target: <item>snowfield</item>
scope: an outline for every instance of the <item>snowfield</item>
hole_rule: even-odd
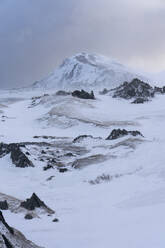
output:
[[[59,150],[61,157],[72,148],[73,158],[62,158],[62,162],[68,164],[69,170],[62,174],[56,169],[43,170],[44,163],[38,160],[38,149],[29,145],[30,158],[36,167],[16,168],[12,162],[9,154],[0,159],[0,192],[21,200],[28,198],[35,192],[51,209],[55,210],[53,217],[41,213],[39,217],[31,220],[25,220],[23,212],[14,213],[8,210],[3,212],[7,222],[15,228],[20,230],[27,238],[36,244],[46,248],[83,247],[96,248],[106,247],[121,248],[164,248],[165,242],[164,230],[165,226],[164,210],[165,206],[165,135],[164,131],[165,115],[165,96],[159,94],[151,101],[141,104],[131,104],[128,100],[115,99],[107,95],[100,95],[95,92],[96,100],[89,100],[74,98],[70,96],[56,96],[53,90],[48,92],[49,95],[43,96],[43,90],[33,92],[5,91],[0,94],[0,110],[4,110],[0,115],[0,132],[1,142],[7,143],[18,142],[36,142],[34,136],[38,136],[37,142],[46,142],[42,136],[54,136],[54,140],[48,137],[46,141],[53,146],[51,152]],[[144,137],[125,136],[115,140],[105,140],[114,128],[140,131]],[[80,140],[77,144],[72,142],[78,135],[89,135],[94,136]],[[32,105],[32,99],[33,95],[42,97]],[[70,165],[76,158],[77,169]],[[76,153],[76,147],[83,150],[81,154]],[[52,222],[53,218],[58,218],[60,222]]]

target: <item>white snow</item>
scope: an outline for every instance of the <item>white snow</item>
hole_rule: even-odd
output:
[[[117,61],[98,54],[79,53],[72,57],[65,59],[63,63],[58,67],[49,75],[45,78],[41,80],[34,83],[33,87],[36,88],[53,89],[51,88],[68,90],[79,89],[94,89],[98,88],[103,89],[103,87],[111,88],[117,86],[125,81],[130,81],[134,78],[138,78],[142,79],[147,80],[147,78],[141,74],[130,68],[121,64]]]
[[[81,170],[72,170],[62,175],[56,171],[50,171],[44,172],[38,165],[34,168],[16,168],[12,164],[9,156],[0,159],[0,192],[22,199],[28,198],[34,191],[50,207],[56,211],[55,217],[59,218],[59,223],[53,223],[52,218],[44,215],[39,219],[25,220],[23,215],[3,211],[8,223],[21,231],[29,239],[38,245],[48,248],[69,248],[74,247],[85,248],[104,248],[108,247],[119,248],[164,248],[165,244],[165,218],[164,214],[165,202],[165,134],[164,130],[165,116],[165,96],[158,95],[150,102],[134,105],[125,100],[113,99],[109,96],[101,96],[96,94],[96,101],[90,101],[74,99],[70,96],[62,97],[48,97],[45,102],[41,101],[37,106],[29,108],[31,101],[30,97],[34,95],[34,92],[13,92],[0,93],[0,103],[9,106],[3,109],[3,115],[7,116],[4,122],[0,120],[0,141],[7,142],[34,141],[33,135],[49,135],[61,137],[68,137],[72,139],[79,135],[86,134],[104,138],[108,136],[113,128],[125,128],[129,130],[140,130],[145,137],[142,142],[132,149],[122,145],[108,151],[116,157],[100,163],[91,165]],[[90,149],[90,155],[99,152],[103,154],[107,152],[107,143],[111,146],[129,137],[113,141],[96,140],[92,142],[88,139],[80,144]],[[49,126],[47,122],[41,122],[42,118],[50,116],[50,112],[57,117],[60,113],[64,118],[63,123],[72,119],[73,125],[64,127],[58,124],[56,119]],[[114,176],[112,180],[95,185],[88,184],[88,180],[93,180],[103,174]],[[51,175],[56,177],[50,181],[45,181]],[[8,98],[18,98],[12,102]],[[35,95],[43,93],[36,91]]]

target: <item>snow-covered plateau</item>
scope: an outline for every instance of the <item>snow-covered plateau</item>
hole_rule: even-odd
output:
[[[21,90],[0,91],[0,207],[6,222],[15,230],[19,230],[25,237],[15,231],[15,236],[7,230],[0,218],[0,247],[4,248],[8,247],[29,248],[35,247],[56,248],[157,248],[164,248],[165,244],[165,218],[164,214],[165,202],[165,130],[165,88],[152,87],[139,80],[131,80],[139,75],[129,76],[120,80],[121,74],[115,69],[116,74],[110,84],[100,76],[98,81],[98,70],[105,70],[105,59],[103,67],[101,58],[91,56],[88,61],[84,61],[82,54],[74,57],[73,62],[86,63],[81,72],[80,64],[75,65],[64,63],[60,70],[66,75],[69,66],[74,67],[77,73],[60,81],[59,68],[57,74],[35,85],[35,89]],[[94,90],[94,99],[86,97],[86,92],[77,92],[73,94],[74,89]],[[59,80],[58,90],[66,90],[59,92],[53,84]],[[88,73],[89,67],[93,69],[91,79]],[[122,65],[113,65],[122,71]],[[6,245],[4,235],[11,245]],[[100,65],[101,69],[96,68],[96,64]],[[96,82],[95,88],[91,88],[90,81],[93,87]],[[125,81],[129,81],[119,87]],[[107,90],[102,91],[106,86]],[[81,79],[83,74],[83,84]]]

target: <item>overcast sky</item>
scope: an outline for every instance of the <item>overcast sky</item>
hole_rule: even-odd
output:
[[[42,78],[51,72],[65,58],[79,52],[86,51],[105,55],[115,58],[125,64],[130,65],[135,68],[140,68],[146,71],[158,71],[165,70],[165,0],[65,0],[0,0],[0,88],[7,87],[24,86]]]

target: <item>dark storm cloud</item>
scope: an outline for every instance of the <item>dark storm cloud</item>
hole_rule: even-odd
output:
[[[131,0],[0,0],[0,87],[6,87],[21,86],[29,84],[36,80],[41,78],[47,74],[66,57],[78,52],[84,51],[100,53],[117,58],[124,63],[146,69],[161,69],[165,68],[165,50],[164,46],[165,34],[165,6],[164,1],[158,0],[143,1]]]

